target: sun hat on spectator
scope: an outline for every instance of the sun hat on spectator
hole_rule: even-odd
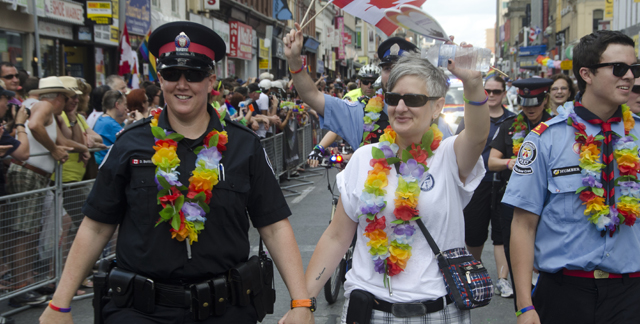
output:
[[[59,77],[55,76],[47,77],[39,80],[39,85],[38,89],[32,90],[29,93],[29,95],[40,95],[50,93],[62,93],[68,96],[75,96],[76,92],[73,90],[65,87]]]
[[[261,89],[265,90],[269,90],[271,88],[272,84],[270,80],[268,80],[264,79],[266,80],[261,80],[258,85]]]
[[[65,87],[72,90],[78,95],[82,95],[82,91],[79,90],[77,80],[76,78],[68,76],[60,76],[62,77],[58,77],[62,82]]]
[[[277,88],[283,90],[284,90],[283,81],[281,80],[275,80],[277,81],[272,81],[271,86],[273,88]]]
[[[263,72],[265,73],[260,74],[259,79],[262,80],[268,80],[272,81],[274,78],[273,74],[267,72]]]

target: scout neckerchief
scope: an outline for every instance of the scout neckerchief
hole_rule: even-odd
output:
[[[516,117],[510,129],[514,132],[512,138],[512,144],[513,142],[512,150],[513,156],[510,158],[515,159],[517,156],[520,148],[523,143],[525,138],[530,131],[536,126],[534,125],[529,125],[529,120],[525,117],[523,113],[519,113]],[[545,121],[551,119],[551,116],[544,110],[540,122]]]
[[[430,128],[423,136],[420,144],[414,144],[402,151],[401,160],[395,156],[399,148],[395,143],[396,133],[389,125],[381,136],[378,147],[372,147],[372,157],[370,164],[373,168],[368,174],[360,200],[359,217],[365,215],[367,224],[364,235],[370,240],[367,244],[374,263],[374,271],[384,275],[384,285],[389,288],[391,295],[390,277],[397,275],[404,270],[411,255],[411,249],[412,237],[416,229],[409,222],[419,220],[418,200],[420,192],[419,180],[428,169],[427,160],[438,147],[442,139],[442,134],[436,126],[432,124]],[[398,183],[395,193],[395,208],[393,212],[396,218],[392,223],[393,232],[388,235],[385,231],[386,225],[386,220],[384,216],[378,218],[378,213],[385,209],[386,205],[384,198],[388,182],[387,177],[393,164],[400,162]]]
[[[160,110],[152,112],[151,130],[155,139],[154,154],[151,161],[156,165],[155,181],[158,186],[158,203],[164,208],[159,212],[160,217],[156,223],[156,227],[163,222],[170,222],[171,226],[170,230],[171,236],[179,241],[186,240],[188,253],[190,259],[190,244],[198,241],[198,235],[204,228],[205,216],[210,210],[208,205],[212,195],[211,189],[218,183],[219,163],[222,158],[222,152],[226,151],[226,145],[228,141],[227,131],[220,132],[215,129],[208,133],[203,140],[203,146],[197,147],[194,151],[197,156],[194,169],[190,178],[188,188],[181,184],[178,177],[179,173],[177,169],[180,163],[177,153],[178,142],[182,140],[184,136],[175,132],[166,131],[157,126],[160,114]],[[186,197],[181,191],[189,189]],[[224,129],[224,122],[218,113],[219,117]]]
[[[590,222],[596,225],[603,237],[608,231],[611,238],[618,229],[621,223],[630,226],[634,225],[637,217],[640,213],[640,185],[637,176],[637,171],[640,167],[640,159],[638,155],[638,146],[634,143],[638,139],[629,132],[635,125],[635,121],[628,106],[623,105],[617,109],[612,118],[604,122],[580,103],[576,101],[574,105],[574,113],[569,114],[567,123],[576,129],[575,136],[576,143],[580,149],[580,166],[582,170],[582,186],[576,191],[586,208],[584,212]],[[578,116],[584,120],[592,124],[600,125],[603,134],[593,137],[585,132],[586,126],[576,120]],[[611,128],[611,123],[615,123],[624,121],[624,136],[614,133]],[[613,159],[615,159],[619,173],[619,177],[614,179]],[[621,196],[615,202],[615,188],[616,184],[620,189]],[[600,147],[602,143],[603,154],[601,156]]]

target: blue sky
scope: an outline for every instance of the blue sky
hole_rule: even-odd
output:
[[[477,47],[485,47],[486,29],[494,27],[496,20],[496,0],[428,0],[422,6],[423,10],[429,14],[437,20],[443,28],[447,34],[455,36],[456,43],[463,41],[470,43]]]

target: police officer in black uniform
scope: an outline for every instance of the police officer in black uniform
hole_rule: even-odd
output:
[[[548,97],[549,87],[553,84],[553,80],[544,78],[531,78],[514,81],[513,85],[518,88],[518,99],[522,110],[518,116],[511,116],[502,123],[495,138],[490,144],[491,149],[488,161],[488,167],[489,171],[499,172],[501,181],[499,195],[496,201],[500,202],[516,161],[517,152],[513,153],[513,136],[524,138],[531,131],[537,132],[536,126],[545,127],[543,122],[552,118],[545,108]],[[500,203],[500,223],[505,253],[510,273],[515,297],[515,287],[510,259],[510,250],[509,246],[511,233],[511,225],[513,217],[513,207]],[[521,130],[517,125],[523,125],[527,129]],[[517,122],[517,117],[521,115],[521,120]]]
[[[196,157],[195,148],[202,145],[205,135],[215,129],[228,132],[228,142],[219,166],[219,183],[214,186],[204,227],[193,244],[172,239],[170,222],[157,223],[162,207],[157,204],[158,187],[154,181],[156,168],[152,161],[154,138],[151,129],[152,117],[136,122],[123,131],[106,156],[92,190],[83,208],[85,217],[72,248],[59,285],[50,305],[41,316],[41,323],[71,323],[70,303],[76,289],[89,272],[104,246],[119,225],[115,270],[122,277],[132,276],[132,280],[113,287],[114,269],[109,278],[114,297],[103,309],[104,323],[255,323],[258,319],[253,303],[241,303],[239,296],[233,296],[230,270],[241,267],[249,259],[250,247],[248,232],[250,224],[257,228],[289,289],[294,309],[288,314],[287,323],[312,323],[311,305],[316,303],[309,298],[305,283],[301,258],[288,217],[291,213],[270,167],[258,137],[247,128],[227,118],[221,121],[212,106],[207,104],[207,95],[216,83],[214,63],[224,57],[226,50],[224,41],[210,29],[195,23],[181,21],[162,25],[153,32],[149,41],[150,52],[158,58],[158,74],[167,107],[160,113],[157,123],[160,128],[183,135],[177,146],[179,181],[186,186],[195,167]],[[211,311],[213,304],[223,301],[224,305]],[[228,290],[215,290],[226,285]]]

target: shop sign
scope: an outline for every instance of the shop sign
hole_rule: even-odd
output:
[[[265,47],[265,39],[261,38],[259,40],[259,69],[265,69],[270,70],[271,68],[270,48]]]
[[[90,27],[83,26],[79,26],[81,27],[78,27],[78,32],[77,36],[78,40],[83,41],[92,41],[92,36]]]
[[[261,38],[259,40],[259,58],[268,58],[269,56],[269,48],[265,46],[265,39]]]
[[[237,58],[245,60],[252,60],[252,53],[251,55],[252,48],[252,27],[249,26],[237,21],[230,21],[229,25],[230,27],[230,50],[229,57],[233,58]]]
[[[40,35],[71,40],[73,40],[73,31],[71,26],[60,25],[44,21],[39,21],[38,27]]]
[[[320,60],[317,60],[317,67],[316,72],[318,73],[323,74],[325,73],[324,66],[324,61]]]
[[[331,53],[330,68],[328,69],[335,71],[336,69],[336,53],[332,51]]]
[[[275,49],[274,54],[274,56],[280,59],[285,60],[286,60],[286,56],[284,54],[284,42],[276,37],[274,37],[272,43]]]
[[[349,33],[343,33],[343,44],[347,45],[351,45],[352,43],[352,35]]]
[[[367,56],[359,56],[356,61],[361,64],[364,65],[370,64],[369,63],[369,57]]]
[[[62,21],[75,24],[84,25],[85,22],[84,17],[84,10],[82,5],[75,3],[57,0],[45,0],[45,15],[47,18],[51,18]]]
[[[538,63],[534,60],[524,60],[519,62],[521,68],[534,68],[538,67]]]
[[[117,46],[119,42],[119,30],[117,27],[109,25],[95,25],[94,28],[94,39],[96,43]]]
[[[336,17],[336,30],[339,36],[337,51],[337,57],[340,61],[341,60],[345,59],[344,40],[343,41],[344,29],[344,17]]]
[[[543,55],[545,54],[547,50],[547,46],[545,45],[533,45],[535,46],[520,47],[519,50],[518,56],[532,56]]]
[[[564,70],[572,70],[573,66],[572,66],[573,61],[571,60],[565,60],[561,62],[561,69]]]
[[[605,20],[609,20],[613,19],[614,4],[614,0],[605,0],[605,4],[604,17]]]
[[[214,18],[213,21],[213,29],[224,41],[226,45],[226,53],[229,54],[230,52],[230,29],[229,24],[220,20]]]
[[[87,21],[92,24],[103,25],[110,25],[113,23],[112,4],[110,1],[87,1]]]
[[[128,32],[139,35],[146,35],[149,30],[151,25],[150,20],[150,4],[149,0],[126,0],[125,15],[125,22],[127,26]]]
[[[220,10],[220,0],[204,0],[204,10]]]
[[[101,86],[106,84],[104,57],[104,53],[102,48],[96,47],[95,48],[95,68],[96,82],[96,86]]]

